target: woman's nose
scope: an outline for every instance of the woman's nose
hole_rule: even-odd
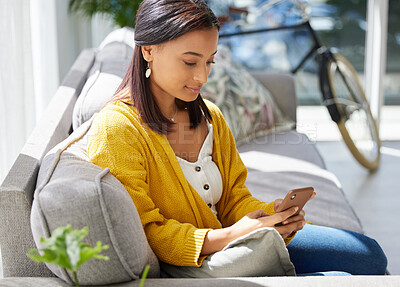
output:
[[[206,83],[208,78],[208,71],[207,67],[200,67],[196,72],[194,76],[194,80],[200,82],[202,84]]]

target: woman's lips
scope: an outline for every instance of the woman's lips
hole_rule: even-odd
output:
[[[202,88],[194,88],[186,87],[187,89],[193,93],[198,94],[200,93],[201,89]]]

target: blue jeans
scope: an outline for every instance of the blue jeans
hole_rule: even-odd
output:
[[[376,241],[364,235],[351,231],[307,224],[298,232],[287,248],[298,275],[314,276],[339,275],[384,275],[387,267],[387,259],[383,251]],[[338,271],[336,272],[325,272],[327,271]]]

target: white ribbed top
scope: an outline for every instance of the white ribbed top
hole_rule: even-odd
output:
[[[222,183],[222,178],[219,170],[216,164],[212,160],[213,138],[213,126],[207,120],[208,134],[202,146],[196,162],[189,162],[177,156],[178,161],[186,178],[191,186],[197,191],[200,196],[212,210],[215,215],[217,215],[216,207],[215,206],[221,198],[223,188]]]

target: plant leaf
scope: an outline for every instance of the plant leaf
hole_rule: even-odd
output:
[[[85,246],[82,247],[80,253],[80,259],[78,263],[77,264],[78,269],[83,263],[92,258],[94,258],[108,261],[110,257],[99,254],[101,252],[108,249],[110,247],[107,245],[102,246],[102,245],[101,241],[98,241],[95,248],[90,247],[89,245]]]
[[[102,246],[100,241],[98,241],[95,248],[90,247],[90,245],[82,242],[82,239],[88,235],[88,227],[85,227],[80,230],[74,230],[70,224],[66,226],[56,228],[52,233],[51,237],[46,239],[42,238],[40,241],[46,248],[40,250],[34,249],[29,249],[28,257],[37,262],[42,263],[46,263],[59,266],[75,273],[83,263],[92,258],[105,260],[109,260],[109,257],[98,254],[104,250],[108,249],[108,245]]]
[[[81,242],[83,238],[87,236],[88,232],[88,227],[84,227],[83,229],[79,230],[74,230],[68,233],[65,238],[67,249],[67,253],[70,260],[70,263],[74,271],[77,271],[78,267],[78,263],[81,259],[81,249],[88,245],[86,244]]]
[[[114,23],[121,27],[127,26],[134,27],[135,23],[136,14],[139,6],[142,0],[69,0],[69,7],[68,5],[69,12],[77,13],[83,16],[88,18],[92,18],[96,14],[104,14],[109,15],[113,19]]]
[[[57,253],[57,251],[48,248],[40,250],[42,253],[42,255],[36,255],[40,253],[39,252],[38,250],[29,250],[30,253],[27,254],[28,257],[35,261],[39,263],[46,263],[59,266],[72,271],[72,269],[68,259],[66,255],[61,253]]]
[[[150,266],[148,263],[145,267],[145,269],[143,273],[142,272],[142,277],[140,282],[140,286],[138,287],[144,287],[144,284],[147,277],[148,272],[150,268]]]

